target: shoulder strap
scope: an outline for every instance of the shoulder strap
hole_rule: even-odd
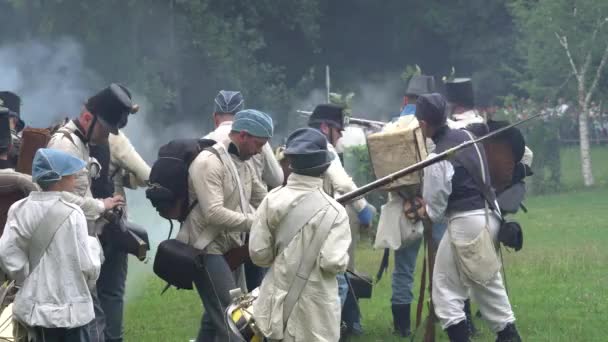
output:
[[[47,212],[42,216],[46,219],[41,220],[35,230],[31,239],[30,253],[29,257],[30,265],[30,273],[31,275],[38,265],[42,257],[46,252],[56,233],[69,216],[74,210],[73,208],[65,204],[58,199]]]
[[[290,205],[295,209],[289,211],[281,221],[275,237],[276,245],[275,255],[279,255],[308,222],[322,209],[328,205],[328,201],[324,197],[320,189],[303,196],[296,202]]]
[[[76,145],[76,144],[72,136],[72,133],[68,130],[63,127],[56,131],[56,133],[60,133],[61,134],[66,138],[73,144]]]
[[[289,318],[294,308],[297,301],[300,297],[304,288],[306,285],[318,257],[321,249],[327,237],[339,214],[338,210],[330,203],[327,211],[323,217],[313,237],[308,251],[301,260],[298,268],[291,282],[283,304],[283,324],[285,328]]]
[[[247,201],[245,196],[243,187],[239,176],[238,171],[234,162],[230,156],[224,145],[218,143],[208,149],[217,156],[229,171],[235,182],[239,191],[240,205],[241,209],[243,213],[249,213],[249,201]]]

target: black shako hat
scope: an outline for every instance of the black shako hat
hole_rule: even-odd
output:
[[[7,108],[9,111],[9,115],[18,119],[18,122],[15,129],[19,132],[25,127],[25,122],[21,119],[20,114],[21,101],[20,97],[16,94],[12,92],[8,91],[0,91],[0,106]]]
[[[460,105],[464,107],[471,108],[475,106],[473,87],[472,80],[469,78],[456,78],[446,83],[446,95],[447,99],[450,103]]]
[[[413,75],[409,81],[406,91],[405,96],[418,96],[431,93],[435,91],[435,81],[433,76],[421,75]]]
[[[418,120],[427,122],[434,126],[439,126],[445,124],[447,120],[447,104],[445,98],[440,93],[432,93],[430,94],[424,94],[418,97],[416,104],[416,110],[415,115]]]
[[[344,112],[344,107],[339,105],[333,104],[321,104],[316,106],[309,119],[308,126],[317,125],[324,122],[329,125],[341,130],[344,130],[346,123],[346,118]]]
[[[320,176],[331,163],[334,158],[333,154],[328,151],[327,146],[327,139],[322,133],[315,129],[311,128],[300,128],[291,133],[287,140],[284,155],[289,158],[293,172],[306,175],[315,176]]]
[[[126,119],[129,114],[137,110],[137,106],[133,105],[128,89],[124,86],[113,83],[110,86],[102,90],[95,95],[88,99],[85,105],[88,111],[95,115],[101,123],[109,129],[112,134],[118,134],[118,129],[126,124]]]
[[[6,148],[10,147],[12,140],[12,135],[10,130],[9,113],[8,108],[0,106],[0,148]]]

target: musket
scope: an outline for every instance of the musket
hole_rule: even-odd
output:
[[[419,162],[381,178],[376,180],[348,193],[347,193],[335,199],[342,204],[350,202],[371,192],[400,178],[423,169],[428,166],[449,158],[459,151],[474,144],[479,143],[498,135],[503,132],[509,129],[522,124],[533,119],[544,115],[542,112],[489,133],[477,139],[466,141],[432,157]]]
[[[385,124],[386,126],[386,122],[379,121],[373,120],[363,119],[351,117],[348,117],[347,122],[347,124],[352,124],[366,127],[377,128],[382,128]],[[313,112],[309,111],[297,110],[297,112],[303,116],[309,117],[312,113]]]

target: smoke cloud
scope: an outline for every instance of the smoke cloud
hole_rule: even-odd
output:
[[[21,114],[27,125],[35,127],[46,127],[57,120],[67,116],[75,116],[80,110],[84,102],[93,92],[96,84],[100,83],[99,77],[85,67],[82,48],[72,38],[64,38],[51,42],[31,41],[8,45],[0,46],[0,90],[10,90],[21,96],[22,102]]]
[[[79,114],[83,104],[87,98],[106,85],[85,63],[83,50],[77,42],[69,37],[50,42],[32,41],[15,44],[0,46],[0,90],[8,90],[17,93],[22,99],[21,115],[29,127],[47,127],[58,120],[67,117],[73,118]],[[129,122],[124,131],[140,155],[151,165],[155,161],[158,149],[162,145],[175,138],[199,137],[203,135],[202,127],[193,122],[179,122],[159,130],[153,124],[154,116],[148,101],[136,88],[131,87],[127,84],[132,94],[134,102],[140,105],[140,111],[129,118]],[[131,258],[127,288],[127,299],[138,296],[148,277],[154,276],[151,269],[156,248],[161,241],[167,238],[169,231],[169,222],[159,216],[146,198],[144,189],[127,190],[128,209],[129,219],[145,227],[149,234],[151,249],[147,263],[142,263]],[[177,225],[172,234],[177,233]]]

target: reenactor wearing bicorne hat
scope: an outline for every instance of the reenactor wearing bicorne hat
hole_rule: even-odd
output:
[[[92,178],[98,178],[101,170],[99,162],[91,156],[90,147],[96,145],[108,145],[109,133],[116,135],[121,125],[125,123],[128,117],[136,108],[132,102],[127,89],[123,86],[116,84],[112,84],[87,100],[79,117],[67,123],[56,131],[51,138],[48,147],[58,149],[68,153],[86,162],[88,167],[76,174],[76,184],[73,191],[76,195],[89,198],[93,197],[91,192]],[[105,341],[105,320],[103,310],[97,295],[97,288],[91,290],[95,306],[95,320],[88,325],[92,341]],[[101,233],[106,222],[95,218],[88,220],[89,235],[96,236]],[[121,196],[107,197],[118,205],[124,205],[124,200]]]
[[[357,186],[346,172],[342,164],[335,147],[341,138],[346,125],[347,118],[345,114],[345,107],[334,104],[321,104],[316,107],[310,117],[308,122],[308,126],[321,132],[326,138],[328,151],[335,157],[325,174],[324,179],[324,191],[331,196],[342,194],[355,190]],[[369,226],[377,210],[362,198],[351,203],[350,206],[356,214],[358,221],[361,226]],[[362,334],[362,329],[358,310],[348,310],[345,306],[345,318],[349,317],[346,323],[346,334]],[[340,296],[343,306],[346,302],[348,296],[354,297],[349,289],[346,275],[341,274],[337,277],[340,288]],[[355,311],[353,315],[348,312]],[[351,318],[349,316],[355,316]]]
[[[125,187],[135,189],[146,185],[150,174],[150,167],[137,152],[122,129],[126,126],[130,115],[125,115],[118,125],[118,134],[108,134],[108,144],[89,144],[90,153],[101,165],[99,177],[92,180],[91,188],[93,197],[102,198],[121,196],[126,203]],[[124,236],[117,234],[116,225],[109,224],[113,227],[105,228],[100,236],[105,258],[97,284],[97,290],[99,301],[105,317],[105,326],[104,333],[106,342],[118,342],[123,340],[123,326],[124,298],[128,267],[128,254],[126,250],[120,247],[120,239],[124,240]],[[131,93],[125,86],[118,84],[131,101],[133,101]],[[127,220],[127,207],[125,203],[122,209],[122,218]],[[138,105],[133,104],[131,113],[135,113],[139,109]]]

